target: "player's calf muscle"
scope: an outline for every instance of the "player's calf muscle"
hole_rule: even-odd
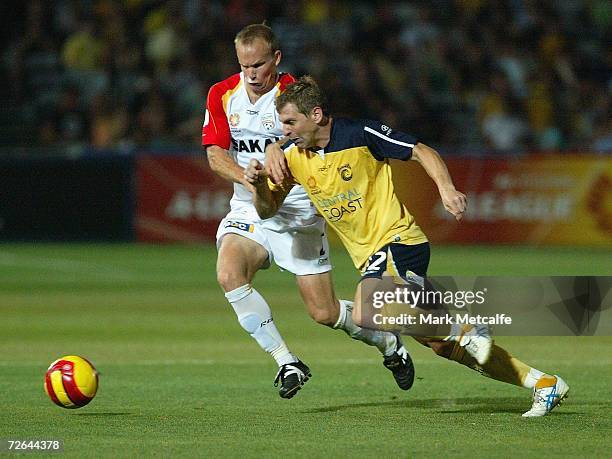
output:
[[[307,304],[308,312],[311,318],[318,323],[324,325],[331,327],[335,324],[338,318],[338,312],[326,307],[327,308],[320,308],[313,305]]]

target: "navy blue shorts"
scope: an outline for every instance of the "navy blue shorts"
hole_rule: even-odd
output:
[[[394,276],[406,277],[406,275],[415,274],[421,277],[425,277],[426,275],[430,258],[430,246],[428,242],[414,245],[408,245],[396,243],[391,243],[386,245],[370,256],[368,260],[362,269],[362,279],[369,278],[382,278],[384,273]]]

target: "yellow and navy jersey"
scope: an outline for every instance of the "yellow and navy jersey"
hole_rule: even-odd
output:
[[[330,141],[326,147],[318,151],[302,149],[291,143],[283,149],[294,180],[303,186],[319,212],[337,233],[348,251],[356,267],[361,268],[370,256],[382,247],[392,242],[412,245],[427,242],[426,237],[395,193],[389,159],[409,160],[417,139],[409,135],[392,129],[377,121],[339,118],[333,120]]]

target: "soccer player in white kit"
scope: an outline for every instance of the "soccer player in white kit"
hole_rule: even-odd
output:
[[[239,32],[234,41],[241,72],[213,85],[209,91],[202,134],[202,144],[206,151],[211,168],[222,177],[234,183],[234,193],[230,202],[230,211],[220,224],[217,234],[217,278],[236,314],[240,324],[279,365],[274,385],[280,384],[279,395],[290,399],[312,375],[308,366],[291,353],[275,325],[267,302],[251,285],[255,272],[268,267],[272,260],[281,268],[294,274],[302,297],[311,317],[319,323],[345,331],[350,337],[377,347],[384,356],[383,364],[392,372],[399,387],[406,390],[412,386],[414,375],[413,363],[398,335],[387,332],[363,329],[354,324],[351,316],[352,302],[337,299],[332,287],[330,258],[324,220],[319,216],[303,188],[295,186],[274,218],[261,221],[253,205],[251,193],[254,189],[244,176],[245,169],[253,158],[263,162],[267,145],[276,143],[282,136],[282,130],[274,104],[276,97],[296,78],[276,71],[282,56],[271,28],[263,24],[252,24]]]

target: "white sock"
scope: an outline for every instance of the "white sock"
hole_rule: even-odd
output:
[[[265,300],[250,284],[249,283],[224,294],[237,314],[240,325],[255,339],[262,349],[271,354],[279,366],[299,360],[289,351],[273,321],[271,310]]]
[[[542,372],[534,368],[531,368],[528,374],[523,382],[523,387],[530,389],[534,388],[537,382],[545,373]]]
[[[351,338],[362,341],[367,344],[378,348],[383,355],[387,356],[392,354],[396,349],[397,339],[395,335],[389,332],[361,328],[354,323],[352,317],[353,302],[346,300],[340,300],[340,310],[338,319],[333,328],[337,329],[341,329],[347,333]]]

